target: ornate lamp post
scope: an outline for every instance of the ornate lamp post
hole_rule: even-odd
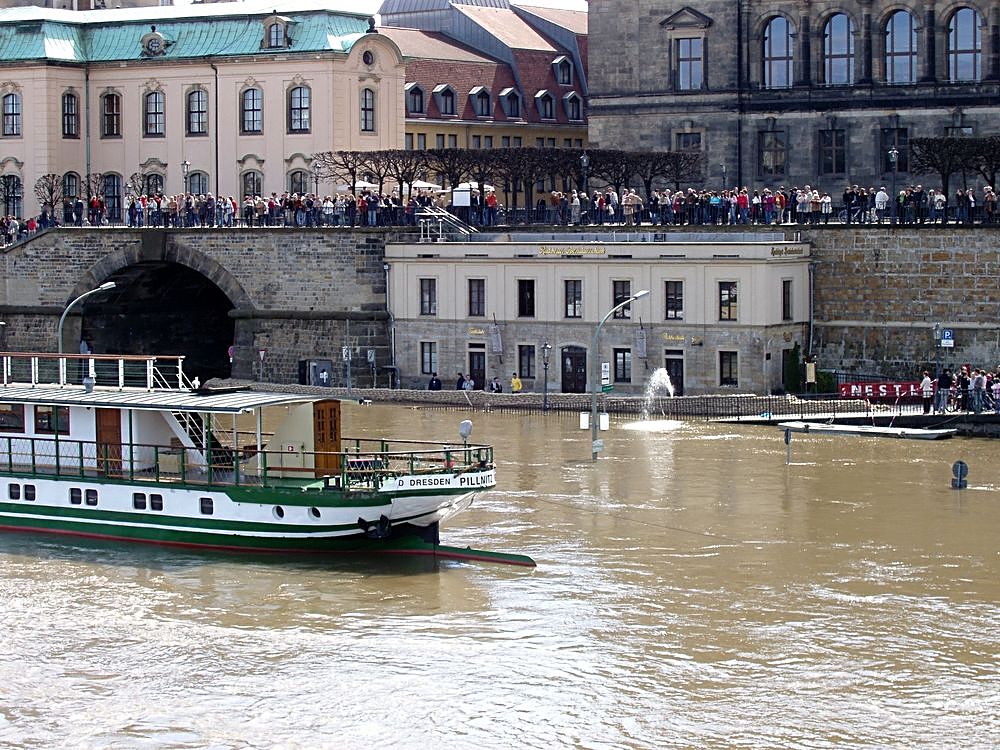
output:
[[[588,179],[588,173],[590,162],[590,158],[585,150],[580,157],[580,162],[583,192],[585,196],[589,196]]]
[[[595,328],[591,345],[591,355],[593,362],[591,368],[591,381],[590,385],[591,397],[591,415],[590,420],[592,443],[592,460],[596,462],[598,451],[596,444],[598,431],[597,392],[600,385],[600,357],[598,352],[600,332],[604,324],[618,311],[635,301],[649,295],[649,290],[640,290],[609,310]]]
[[[188,185],[188,177],[191,165],[191,164],[188,160],[184,160],[180,162],[183,179],[183,189],[185,194],[189,192]]]
[[[552,347],[547,340],[542,344],[542,353],[544,377],[543,382],[543,411],[548,411],[548,402],[547,398],[548,394],[548,374],[550,358],[550,354]]]
[[[898,198],[896,191],[896,181],[897,177],[899,152],[894,144],[889,150],[887,154],[892,167],[891,182],[891,222],[893,225],[897,224]]]
[[[86,298],[94,294],[112,289],[116,287],[116,282],[109,281],[102,284],[98,287],[82,294],[69,303],[62,314],[58,323],[57,336],[58,353],[62,354],[64,350],[63,347],[63,327],[65,319],[71,308]]]
[[[722,180],[722,187],[724,191],[727,187],[727,167],[725,163],[721,164]]]

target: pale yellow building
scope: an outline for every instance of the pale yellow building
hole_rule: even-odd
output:
[[[40,211],[33,187],[41,175],[59,174],[66,196],[104,194],[110,220],[119,219],[130,176],[139,175],[143,193],[211,192],[235,196],[312,190],[319,186],[311,171],[312,154],[333,149],[371,150],[403,147],[405,63],[395,42],[375,30],[367,15],[353,11],[351,1],[284,3],[276,14],[273,2],[246,2],[79,12],[38,8],[0,9],[0,62],[5,67],[0,88],[3,116],[0,132],[0,172],[5,186],[3,212],[30,215]]]

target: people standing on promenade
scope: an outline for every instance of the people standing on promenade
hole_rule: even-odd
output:
[[[931,412],[931,407],[934,391],[934,386],[928,371],[924,371],[922,380],[920,386],[923,403],[923,414],[927,415]]]
[[[494,393],[502,393],[503,389],[502,385],[499,380],[498,377],[494,377],[491,382],[489,386],[489,392]]]
[[[986,385],[986,376],[985,371],[978,369],[974,369],[972,375],[970,402],[971,410],[978,415],[983,411],[985,405]]]
[[[957,383],[959,403],[959,410],[964,412],[969,410],[969,395],[971,383],[967,366],[962,366],[957,379]]]
[[[470,391],[475,389],[475,382],[470,374],[465,374],[462,389],[466,391]]]
[[[513,372],[511,380],[511,393],[519,393],[523,390],[523,385],[521,380],[519,377],[517,372]]]
[[[946,413],[948,400],[954,380],[950,369],[946,368],[939,374],[937,381],[935,413]]]
[[[438,376],[438,372],[433,372],[430,380],[428,384],[428,390],[433,391],[438,391],[442,390],[442,382]]]
[[[460,370],[457,374],[456,387],[455,385],[456,390],[463,390],[465,382],[465,376]]]

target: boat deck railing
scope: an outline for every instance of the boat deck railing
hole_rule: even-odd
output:
[[[0,386],[30,385],[35,386],[41,385],[62,387],[88,385],[124,389],[188,389],[192,386],[182,370],[185,356],[121,355],[31,353],[0,352]]]
[[[207,458],[200,450],[174,445],[131,444],[122,446],[90,441],[0,435],[0,473],[69,479],[102,478],[140,482],[209,486],[292,487],[317,490],[333,487],[344,490],[378,490],[386,481],[401,476],[425,474],[460,474],[468,471],[493,467],[493,448],[485,445],[463,445],[453,446],[401,440],[344,439],[341,452],[258,450],[251,446],[238,447],[215,446],[209,449]]]

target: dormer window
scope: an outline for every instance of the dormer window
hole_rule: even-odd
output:
[[[573,81],[573,67],[572,63],[567,56],[558,56],[552,63],[553,69],[557,83],[560,85],[572,85]]]
[[[484,86],[476,86],[470,92],[470,97],[472,101],[475,114],[478,117],[490,117],[492,113],[490,92]]]
[[[261,45],[262,49],[287,49],[290,45],[288,34],[289,19],[278,15],[276,12],[264,19],[263,24],[264,35]]]
[[[505,115],[511,119],[519,119],[522,117],[521,110],[521,97],[517,90],[513,88],[505,88],[500,93],[500,99]]]
[[[563,97],[563,101],[567,119],[574,121],[581,121],[583,118],[582,100],[576,92],[570,92]]]
[[[445,116],[454,116],[456,111],[455,106],[455,93],[448,84],[443,84],[436,87],[433,91],[440,115]]]
[[[535,104],[540,118],[544,120],[552,120],[556,119],[555,115],[554,100],[551,94],[545,90],[541,90],[535,94]]]
[[[403,88],[406,92],[407,110],[409,114],[425,114],[425,110],[424,93],[420,86],[415,83],[409,83]]]

